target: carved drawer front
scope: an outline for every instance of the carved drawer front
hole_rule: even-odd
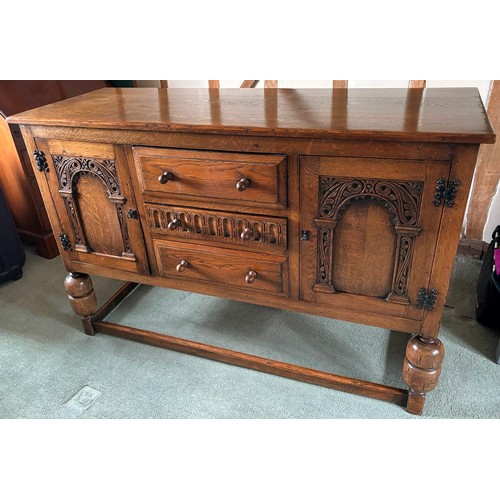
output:
[[[167,199],[176,198],[196,198],[207,201],[224,200],[226,203],[286,207],[286,156],[277,155],[227,153],[170,149],[164,148],[136,147],[134,153],[140,185],[146,199],[153,201],[161,194],[169,195]]]
[[[241,288],[251,291],[264,292],[283,295],[288,295],[288,263],[286,257],[274,255],[265,255],[252,252],[242,251],[167,241],[154,240],[155,251],[160,275],[167,277],[210,284],[224,285]]]
[[[153,204],[146,204],[146,211],[148,224],[153,235],[165,235],[182,238],[211,241],[234,244],[257,248],[261,247],[287,249],[287,220],[282,218],[226,212]]]

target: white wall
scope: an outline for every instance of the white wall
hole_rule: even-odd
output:
[[[488,100],[491,84],[491,80],[426,80],[427,87],[477,87],[480,93],[482,99],[486,106]],[[398,87],[405,88],[408,86],[408,80],[349,80],[347,85],[351,88],[381,88],[385,87],[398,88]],[[498,188],[491,205],[483,236],[484,241],[489,241],[493,230],[500,222],[500,188]],[[281,88],[332,88],[332,80],[279,80],[277,85]],[[168,80],[168,84],[170,88],[182,87],[187,88],[191,88],[208,87],[208,80]],[[238,88],[243,80],[221,80],[220,84],[222,88]],[[159,80],[138,80],[137,85],[143,87],[159,87]],[[257,83],[257,88],[263,87],[263,79]]]

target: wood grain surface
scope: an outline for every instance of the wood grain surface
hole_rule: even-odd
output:
[[[253,203],[277,206],[284,206],[285,191],[286,157],[282,155],[249,155],[230,153],[222,153],[138,147],[134,148],[137,172],[144,193],[159,193],[182,197],[227,200],[243,203]],[[166,182],[160,182],[159,177],[165,172],[170,173],[172,178]],[[243,184],[239,190],[237,184],[244,179],[249,185]]]
[[[139,129],[249,135],[264,135],[298,137],[314,137],[416,141],[468,143],[493,143],[495,137],[477,88],[385,89],[196,89],[106,88],[65,101],[16,115],[8,120],[13,123],[38,125],[90,127],[112,129]]]
[[[242,252],[223,248],[158,240],[154,241],[160,274],[162,276],[203,283],[228,285],[234,287],[242,287],[250,293],[257,292],[285,294],[288,292],[288,273],[286,257],[249,252]],[[257,275],[251,284],[244,280],[250,271],[255,271]],[[180,272],[177,268],[181,261],[185,261],[189,264]]]
[[[66,284],[74,310],[83,317],[85,331],[92,336],[95,330],[305,381],[406,404],[409,412],[420,414],[427,394],[437,384],[444,352],[436,339],[480,141],[491,142],[495,137],[476,89],[369,89],[289,90],[271,88],[269,80],[265,89],[127,89],[98,92],[15,117],[21,126],[28,148],[45,150],[49,170],[35,172],[55,233],[66,232],[62,257],[71,277]],[[89,274],[166,287],[419,334],[409,342],[404,371],[409,392],[228,350],[100,321],[132,288],[127,286],[97,311]],[[78,293],[75,271],[86,287],[87,294]],[[450,187],[456,178],[460,186],[452,201]]]

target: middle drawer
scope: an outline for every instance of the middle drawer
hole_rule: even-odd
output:
[[[167,195],[167,199],[184,198],[211,201],[219,200],[229,204],[239,204],[286,208],[286,156],[274,154],[248,154],[147,147],[134,147],[135,162],[142,191],[148,201],[156,201],[162,195]]]
[[[269,250],[273,249],[286,250],[287,246],[287,218],[228,212],[148,203],[145,205],[147,222],[151,233],[155,236],[166,236],[185,239],[210,241]]]

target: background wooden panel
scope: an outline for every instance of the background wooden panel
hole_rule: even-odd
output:
[[[23,111],[66,99],[102,88],[110,85],[109,81],[100,80],[0,80],[0,110],[6,117]]]
[[[333,80],[333,88],[348,88],[348,80]]]
[[[483,240],[483,233],[491,204],[499,183],[500,177],[500,139],[494,144],[481,145],[473,185],[472,193],[469,203],[465,233],[466,239],[472,239]],[[498,135],[500,131],[500,80],[493,81],[487,108],[489,118]],[[500,218],[500,214],[497,214],[497,218]]]
[[[412,88],[425,88],[426,86],[426,80],[410,80],[409,83],[409,87]]]
[[[240,88],[254,88],[257,84],[259,80],[244,80],[240,86]]]
[[[278,80],[265,80],[264,83],[264,87],[267,88],[278,88]]]
[[[24,171],[16,149],[6,120],[0,115],[0,144],[1,148],[0,161],[0,186],[8,203],[13,218],[18,229],[20,228],[35,233],[37,230],[38,222],[35,216],[36,212],[35,205],[32,192],[26,179],[28,174]]]
[[[54,258],[58,253],[57,246],[48,223],[47,213],[34,176],[30,158],[32,151],[27,149],[17,126],[11,126],[10,130],[3,117],[55,102],[111,85],[110,81],[72,80],[0,80],[0,184],[16,225],[17,230],[23,241],[35,243],[37,253],[46,258]]]

